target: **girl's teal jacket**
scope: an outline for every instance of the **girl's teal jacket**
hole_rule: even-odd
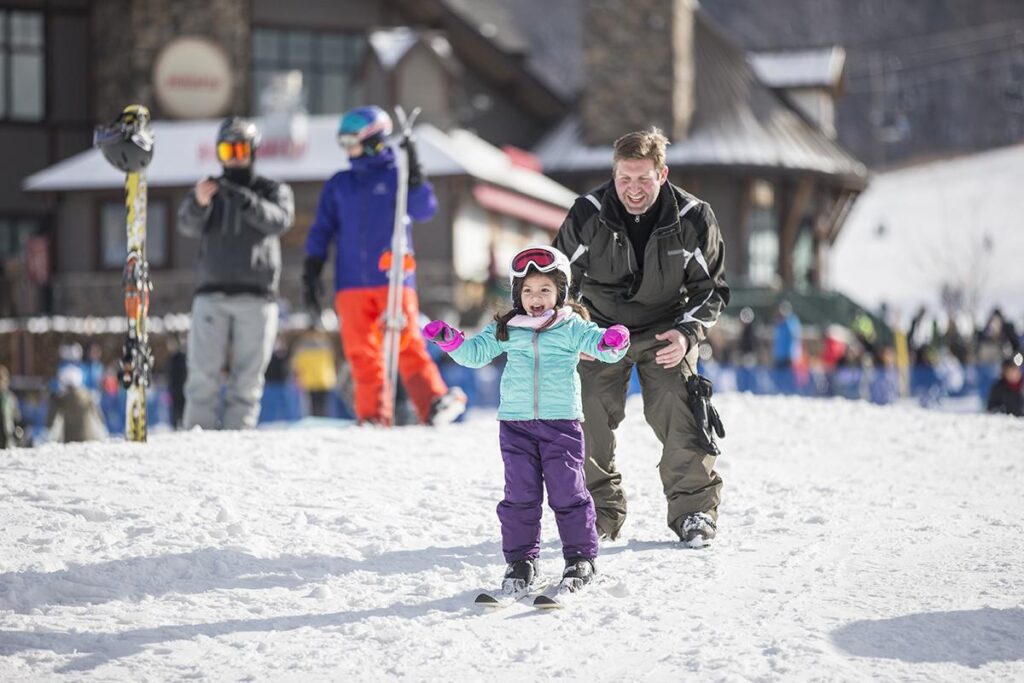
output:
[[[468,339],[450,354],[453,360],[461,365],[472,368],[482,367],[502,353],[507,353],[507,361],[501,380],[498,420],[567,419],[583,420],[580,379],[576,369],[581,351],[604,362],[613,363],[625,356],[625,349],[597,350],[605,330],[594,323],[584,320],[566,307],[558,312],[558,320],[546,329],[537,330],[509,325],[509,341],[499,341],[495,335],[496,323],[491,323],[478,334]]]

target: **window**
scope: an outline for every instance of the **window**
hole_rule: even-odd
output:
[[[0,9],[0,119],[24,121],[41,121],[44,117],[45,73],[43,15],[37,12],[6,10]]]
[[[814,237],[813,227],[811,219],[805,218],[802,222],[794,245],[793,258],[794,285],[799,289],[813,286],[815,277],[815,263],[816,241]]]
[[[101,251],[101,267],[107,269],[117,269],[124,266],[127,250],[126,211],[123,203],[118,201],[110,201],[102,204],[100,209]],[[149,199],[147,209],[147,260],[152,267],[168,266],[168,205],[166,201]]]
[[[279,29],[254,29],[252,40],[252,109],[258,111],[260,94],[268,85],[275,74],[295,70],[301,71],[303,76],[303,88],[308,111],[313,114],[336,114],[358,105],[360,96],[356,73],[365,48],[366,41],[363,35]]]
[[[23,254],[25,246],[29,239],[39,231],[40,225],[39,221],[31,219],[0,217],[0,262],[9,258],[18,258]]]
[[[769,286],[776,283],[779,251],[778,229],[774,198],[774,189],[771,183],[764,181],[755,181],[752,187],[751,207],[748,228],[749,280],[752,285]]]

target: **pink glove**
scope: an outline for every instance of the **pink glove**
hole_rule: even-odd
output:
[[[608,328],[604,333],[601,341],[598,345],[598,349],[602,351],[610,349],[622,349],[628,346],[630,342],[630,334],[628,329],[624,325],[617,324]]]
[[[434,320],[427,324],[423,329],[424,336],[438,345],[440,349],[448,353],[458,348],[464,342],[464,333],[441,320]]]

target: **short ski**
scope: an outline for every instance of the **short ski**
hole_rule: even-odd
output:
[[[473,604],[491,608],[504,608],[532,595],[544,590],[545,586],[541,584],[535,583],[527,587],[519,590],[503,588],[495,592],[483,592],[477,595]]]
[[[536,596],[532,604],[535,608],[542,609],[556,609],[564,607],[568,603],[573,602],[583,588],[583,584],[577,579],[564,579],[552,589]]]

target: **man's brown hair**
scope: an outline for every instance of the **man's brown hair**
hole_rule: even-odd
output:
[[[649,129],[627,133],[614,142],[613,167],[619,160],[637,160],[650,159],[654,164],[655,170],[659,172],[666,166],[666,148],[669,143],[668,140],[659,128],[653,126]]]

